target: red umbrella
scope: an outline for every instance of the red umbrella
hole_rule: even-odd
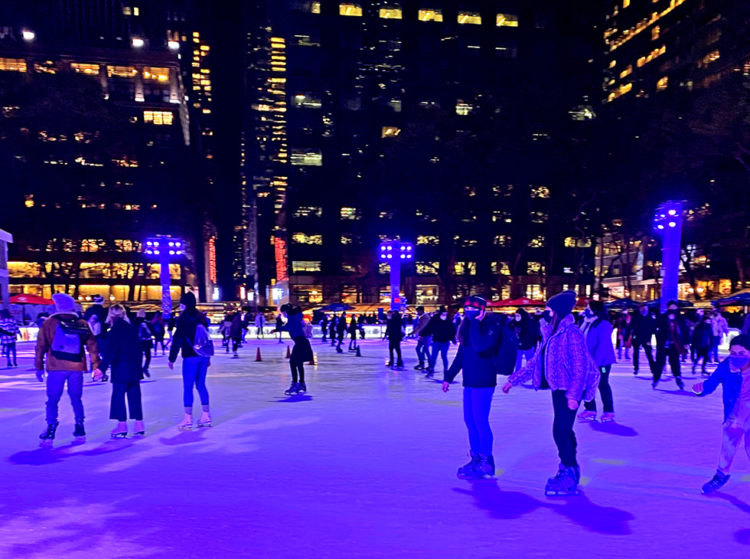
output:
[[[504,307],[509,306],[510,299],[502,299],[504,300],[494,301],[489,301],[487,305],[490,307]]]
[[[53,305],[54,301],[36,295],[30,294],[18,294],[10,297],[9,300],[11,304],[24,304],[47,305]]]
[[[516,299],[508,299],[496,302],[495,302],[490,306],[509,307],[531,306],[540,307],[544,307],[545,303],[542,301],[535,300],[524,297]]]

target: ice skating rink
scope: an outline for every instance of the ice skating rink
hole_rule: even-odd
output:
[[[612,381],[618,423],[577,425],[584,496],[547,499],[543,493],[544,481],[555,472],[558,462],[551,435],[551,399],[549,393],[517,388],[508,397],[496,391],[491,418],[495,439],[496,481],[467,482],[456,479],[456,468],[467,461],[467,439],[462,419],[460,383],[443,395],[439,383],[414,370],[414,342],[403,344],[407,369],[396,373],[385,368],[385,342],[364,341],[361,356],[336,354],[330,346],[313,342],[319,365],[307,368],[308,396],[284,397],[290,380],[284,344],[251,340],[236,361],[221,353],[214,359],[208,379],[214,427],[182,433],[175,428],[183,413],[180,370],[168,371],[165,357],[155,357],[151,378],[142,384],[147,435],[144,439],[110,440],[108,412],[111,385],[88,383],[84,390],[88,436],[86,444],[72,445],[72,414],[66,394],[61,402],[61,422],[53,448],[39,448],[38,436],[44,427],[44,387],[33,376],[30,345],[21,345],[21,369],[0,370],[0,481],[0,557],[7,558],[373,558],[541,558],[554,557],[747,559],[750,555],[750,466],[743,450],[738,454],[731,482],[711,498],[698,491],[715,471],[722,416],[721,394],[702,399],[678,390],[669,375],[655,392],[646,376],[634,377],[629,361],[615,366]],[[254,362],[257,346],[261,347],[263,363]]]

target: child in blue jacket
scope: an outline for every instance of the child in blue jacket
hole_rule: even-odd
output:
[[[718,468],[713,478],[702,487],[702,492],[706,494],[714,492],[726,484],[730,477],[729,472],[740,443],[744,435],[745,449],[750,459],[750,335],[744,334],[734,337],[730,343],[730,356],[721,362],[713,374],[704,382],[693,385],[693,391],[700,396],[711,394],[721,383],[723,390],[724,417],[722,442]]]

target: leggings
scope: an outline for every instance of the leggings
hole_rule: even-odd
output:
[[[192,357],[183,358],[183,365],[182,370],[184,394],[184,406],[187,408],[193,406],[193,387],[197,388],[202,406],[209,406],[209,395],[206,386],[206,382],[207,370],[210,363],[210,359],[206,357],[200,357],[196,356]]]
[[[605,414],[606,413],[614,413],[613,399],[612,390],[609,381],[611,366],[612,365],[600,366],[601,377],[600,375],[599,389]],[[596,411],[596,401],[594,399],[589,402],[584,402],[584,406],[587,411]]]
[[[577,445],[577,441],[573,428],[575,421],[577,410],[570,410],[565,390],[553,390],[552,397],[554,414],[553,427],[553,437],[558,450],[559,457],[562,464],[566,467],[570,467],[579,466],[576,459]]]
[[[290,361],[290,366],[292,377],[292,382],[295,383],[299,382],[303,383],[305,382],[304,371],[304,363],[301,359],[297,358],[291,358]]]

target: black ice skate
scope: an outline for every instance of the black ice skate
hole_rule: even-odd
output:
[[[55,437],[56,430],[60,422],[56,422],[47,425],[47,429],[39,436],[41,445],[51,445]]]
[[[285,392],[286,395],[295,395],[299,393],[299,384],[294,382],[293,382],[289,388]]]
[[[305,393],[307,392],[307,388],[305,382],[299,382],[298,385],[298,392],[301,393]]]
[[[545,487],[545,496],[571,496],[580,494],[578,487],[580,479],[580,469],[576,467],[566,467],[561,464],[556,475],[549,479]]]
[[[77,440],[82,441],[80,440],[85,440],[86,435],[83,422],[76,422],[74,430],[73,435]]]
[[[724,486],[728,481],[731,475],[725,474],[717,470],[717,471],[711,480],[702,486],[702,494],[710,494]]]

